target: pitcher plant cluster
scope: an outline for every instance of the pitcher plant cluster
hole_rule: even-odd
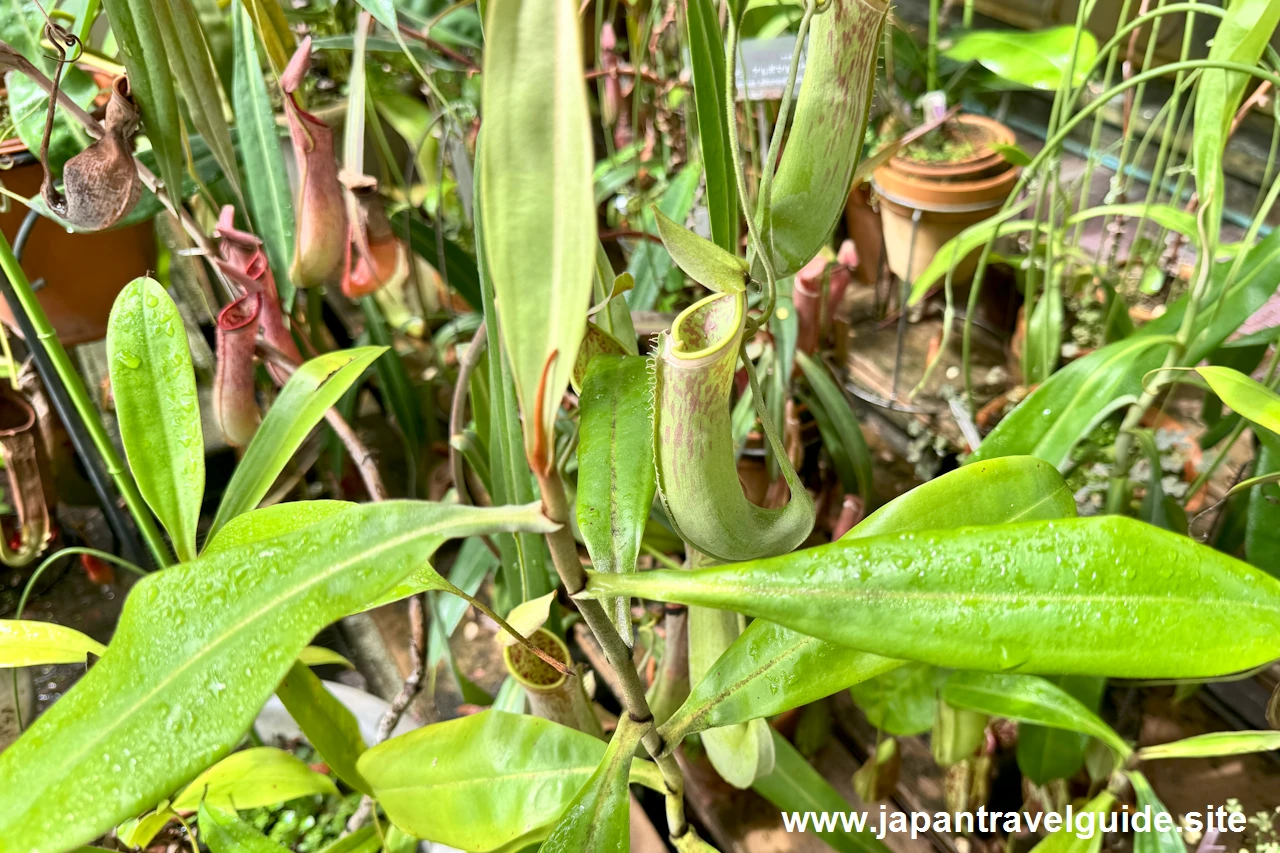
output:
[[[1280,189],[1272,182],[1243,241],[1223,245],[1224,148],[1252,80],[1277,84],[1277,2],[1143,4],[1105,45],[1080,49],[1092,2],[1082,2],[1065,69],[1057,68],[1047,144],[1026,162],[1004,210],[955,237],[910,284],[913,302],[942,285],[950,334],[956,259],[981,251],[964,323],[966,385],[972,317],[996,239],[1016,233],[1027,247],[1025,377],[1036,386],[954,470],[883,504],[875,498],[872,455],[829,361],[804,287],[847,288],[851,256],[820,262],[850,194],[880,159],[862,154],[892,26],[884,0],[804,0],[788,12],[796,43],[770,133],[745,146],[736,70],[752,3],[681,0],[670,8],[691,75],[670,86],[626,65],[615,23],[572,0],[485,0],[451,5],[421,21],[389,0],[361,0],[299,15],[274,0],[101,0],[118,63],[101,124],[77,94],[100,3],[49,12],[12,0],[0,25],[0,61],[10,85],[52,93],[30,120],[47,178],[30,205],[78,230],[101,230],[167,209],[212,281],[216,335],[211,421],[201,422],[197,377],[178,305],[158,279],[138,278],[117,297],[106,342],[123,461],[98,423],[94,437],[156,565],[134,584],[107,647],[66,627],[18,618],[0,621],[0,667],[93,661],[84,676],[0,755],[0,852],[63,853],[106,837],[143,849],[168,825],[216,853],[279,851],[240,812],[309,793],[360,792],[365,805],[331,852],[410,849],[420,839],[472,852],[628,850],[631,785],[663,797],[668,841],[679,851],[710,851],[686,812],[686,779],[676,755],[697,745],[724,780],[788,810],[848,806],[770,719],[848,689],[875,726],[894,736],[931,731],[933,755],[951,779],[990,779],[988,726],[995,717],[1019,722],[1018,766],[1039,786],[1090,771],[1090,812],[1130,802],[1166,812],[1142,771],[1152,761],[1280,749],[1278,731],[1228,732],[1137,749],[1101,718],[1106,679],[1205,681],[1246,673],[1280,658],[1280,510],[1266,498],[1280,478],[1277,354],[1251,379],[1274,335],[1253,341],[1253,364],[1225,359],[1233,334],[1280,284],[1280,236],[1257,237]],[[440,602],[459,596],[501,624],[512,687],[492,708],[371,743],[313,672],[315,635],[331,623],[394,601]],[[1221,549],[1188,535],[1184,508],[1150,488],[1135,502],[1130,468],[1153,441],[1143,419],[1173,383],[1198,383],[1230,410],[1219,437],[1232,445],[1250,428],[1262,446],[1252,474],[1232,494],[1254,496],[1244,548]],[[434,264],[459,307],[446,401],[451,489],[445,499],[392,498],[350,422],[360,385],[375,381],[416,472],[432,437],[389,317],[420,260]],[[1114,295],[1115,247],[1082,257],[1079,226],[1091,218],[1149,223],[1195,246],[1188,289],[1157,318],[1060,367],[1064,296],[1082,273]],[[1188,138],[1190,154],[1175,178],[1195,190],[1193,209],[1152,196],[1090,207],[1059,179],[1063,144],[1077,128],[1099,129],[1102,108],[1160,76],[1173,76],[1175,94],[1159,115],[1161,179]],[[634,250],[653,280],[614,270],[598,205],[600,168],[644,138],[630,96],[650,85],[660,119],[678,90],[689,125],[669,194],[631,213],[652,237]],[[369,501],[267,499],[322,421],[355,467]],[[800,402],[814,415],[827,466],[868,512],[828,541],[784,415]],[[1119,75],[1129,36],[1178,11],[1218,19],[1209,56]],[[1078,446],[1119,411],[1105,514],[1081,518],[1065,478]],[[288,708],[330,775],[272,746],[237,749],[272,693]],[[0,238],[0,264],[78,401],[99,422],[8,244]],[[494,573],[493,609],[431,562],[449,539],[486,558]],[[655,339],[637,333],[634,307],[651,308],[669,273],[702,289]],[[760,506],[738,478],[743,435],[757,422],[777,499]],[[239,449],[239,464],[206,519],[205,429]],[[897,764],[891,737],[854,778],[868,800],[894,789]],[[620,711],[601,725],[572,649],[588,648]],[[324,327],[327,298],[364,321],[363,339],[344,349]],[[871,831],[823,834],[835,850],[886,853]],[[326,106],[310,67],[322,53],[346,99]],[[682,185],[707,209],[704,237],[674,194]],[[446,17],[475,21],[475,45],[444,36]],[[983,784],[973,783],[948,802],[979,805]],[[416,85],[413,98],[388,83],[388,67]],[[1183,845],[1173,830],[1154,835],[1162,851]],[[650,602],[666,604],[657,642]],[[65,158],[76,133],[92,141]]]

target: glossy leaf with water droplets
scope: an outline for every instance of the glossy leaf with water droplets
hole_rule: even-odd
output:
[[[512,529],[544,532],[550,528],[536,505],[485,509],[422,502],[393,501],[354,507],[283,535],[237,544],[212,555],[147,576],[132,588],[110,647],[100,662],[0,756],[0,790],[5,791],[5,809],[0,810],[0,838],[27,853],[56,853],[89,840],[174,792],[232,749],[309,640],[324,626],[356,611],[414,573],[444,539]],[[157,642],[156,625],[164,625],[163,642]]]
[[[757,618],[694,687],[685,703],[662,728],[663,737],[672,743],[702,729],[776,714],[835,693],[901,666],[904,662],[820,640]],[[1075,501],[1060,474],[1051,465],[1031,457],[1008,457],[957,469],[910,491],[878,509],[844,536],[845,541],[892,533],[1024,520],[1061,518],[1075,515]]]
[[[168,532],[181,562],[195,558],[196,532],[205,483],[204,443],[194,374],[183,319],[165,289],[154,279],[144,277],[133,280],[117,297],[108,322],[107,350],[111,382],[122,442],[140,493]]]
[[[1140,678],[1205,678],[1246,670],[1280,656],[1280,582],[1234,558],[1182,536],[1123,517],[1105,516],[882,536],[834,543],[782,556],[692,571],[654,571],[631,575],[590,573],[584,597],[632,596],[732,610],[776,622],[797,631],[875,654],[903,657],[950,668]]]

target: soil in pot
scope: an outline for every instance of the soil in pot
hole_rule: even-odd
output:
[[[952,121],[902,151],[873,173],[873,185],[879,197],[888,266],[898,278],[908,280],[928,266],[942,245],[968,227],[997,212],[1016,184],[1020,170],[1008,163],[993,145],[1015,143],[1012,130],[987,117],[961,114]],[[954,283],[965,283],[972,277],[979,256],[977,251],[954,261]],[[920,214],[913,244],[913,218]]]

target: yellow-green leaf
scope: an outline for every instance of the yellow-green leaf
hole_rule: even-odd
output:
[[[172,810],[181,812],[194,811],[203,802],[222,808],[244,810],[277,804],[309,794],[337,794],[333,780],[313,770],[291,753],[272,747],[254,747],[229,755],[203,772],[174,799],[170,806]]]
[[[7,668],[70,663],[85,663],[89,654],[101,657],[107,648],[81,632],[54,623],[26,620],[0,620],[0,668]]]
[[[675,263],[693,280],[717,292],[734,293],[744,291],[750,268],[746,261],[703,238],[666,216],[656,205],[651,205],[651,211],[655,218],[660,238]]]
[[[1169,743],[1145,747],[1137,752],[1142,760],[1181,758],[1217,757],[1275,750],[1280,749],[1280,731],[1224,731],[1204,734]]]
[[[592,288],[596,240],[596,214],[592,182],[593,152],[583,70],[582,43],[577,3],[572,0],[492,0],[487,4],[485,26],[486,58],[482,98],[484,133],[477,159],[480,176],[479,214],[482,219],[487,266],[494,286],[502,344],[512,369],[524,421],[525,452],[533,465],[544,466],[552,460],[555,413],[570,378],[582,337]]]
[[[328,648],[317,646],[308,646],[299,654],[298,661],[307,666],[337,665],[347,669],[354,669],[354,665],[346,658],[340,654]]]

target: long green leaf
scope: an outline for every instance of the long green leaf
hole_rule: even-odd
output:
[[[310,639],[324,626],[357,610],[422,567],[423,562],[445,538],[506,529],[547,530],[536,507],[484,509],[414,502],[386,502],[353,508],[297,532],[239,546],[145,577],[131,591],[110,648],[102,660],[0,757],[0,789],[5,790],[6,808],[0,812],[0,838],[25,852],[54,853],[93,839],[118,822],[149,808],[230,750]],[[163,641],[156,641],[156,625],[165,625]]]
[[[728,252],[735,254],[738,248],[739,217],[736,183],[726,120],[724,48],[716,2],[712,0],[689,0],[685,8],[698,144],[706,177],[706,193],[712,238],[716,245]]]
[[[1105,204],[1090,208],[1067,217],[1064,224],[1070,226],[1093,218],[1108,217],[1118,217],[1145,218],[1169,230],[1193,238],[1197,235],[1196,219],[1194,214],[1173,205],[1163,204],[1127,203],[1129,204]]]
[[[802,812],[848,814],[852,812],[852,806],[823,776],[816,771],[794,746],[775,730],[770,729],[776,757],[773,772],[755,781],[752,788],[776,807],[785,812]],[[869,831],[845,831],[833,828],[829,831],[810,830],[839,853],[888,853],[888,848]]]
[[[688,733],[779,713],[834,693],[902,665],[903,662],[820,640],[757,618],[694,687],[685,703],[660,730],[668,741],[678,742]],[[1029,457],[1010,457],[961,468],[922,485],[880,508],[848,533],[842,541],[923,530],[1068,517],[1076,512],[1072,494],[1055,468],[1040,460]]]
[[[89,654],[101,657],[107,648],[81,632],[55,623],[25,620],[0,620],[0,669],[66,663],[85,663]]]
[[[585,597],[632,595],[687,604],[731,609],[850,647],[961,669],[1094,674],[1123,677],[1208,677],[1248,669],[1280,655],[1280,582],[1233,558],[1181,536],[1125,518],[1111,516],[939,531],[839,542],[782,556],[692,572],[657,571],[628,575],[590,573]]]
[[[344,393],[385,350],[381,347],[364,347],[324,354],[306,362],[291,376],[260,425],[226,488],[208,536],[210,541],[227,522],[258,504],[306,437]]]
[[[276,690],[277,695],[310,743],[339,778],[352,788],[371,795],[369,787],[357,770],[358,757],[367,749],[355,718],[347,708],[325,689],[319,678],[314,675],[306,664],[297,661],[291,668]]]
[[[168,807],[174,811],[184,812],[194,810],[203,802],[221,808],[245,810],[278,804],[296,798],[313,794],[337,794],[336,786],[328,777],[313,770],[291,753],[272,747],[254,747],[229,755],[200,774]]]
[[[1083,765],[1089,737],[1078,732],[1036,725],[1019,725],[1016,755],[1017,764],[1022,773],[1037,785],[1044,785],[1054,779],[1066,779],[1075,775]],[[1106,684],[1106,679],[1092,676],[1058,676],[1049,679],[1092,712],[1097,712]]]
[[[1275,482],[1259,481],[1250,488],[1245,534],[1245,554],[1248,561],[1254,566],[1275,576],[1280,574],[1280,486]],[[1253,470],[1254,477],[1260,477],[1280,475],[1280,440],[1272,440],[1263,433]]]
[[[1246,74],[1217,68],[1206,68],[1201,71],[1195,97],[1192,155],[1197,191],[1205,224],[1207,246],[1201,248],[1200,259],[1215,258],[1222,213],[1225,205],[1224,151],[1230,136],[1230,127],[1243,98],[1245,88],[1253,78]],[[1235,0],[1226,7],[1226,14],[1219,22],[1211,43],[1208,59],[1253,65],[1259,62],[1280,21],[1280,5],[1270,0]]]
[[[1214,757],[1260,752],[1280,749],[1280,731],[1223,731],[1194,736],[1175,742],[1145,747],[1138,751],[1138,756],[1143,760]]]
[[[1027,675],[971,672],[952,673],[943,686],[941,697],[951,705],[1013,720],[1084,733],[1099,739],[1113,749],[1123,761],[1132,751],[1128,744],[1095,714],[1064,690],[1045,679]]]
[[[1153,815],[1151,819],[1151,832],[1134,832],[1133,844],[1135,853],[1185,853],[1186,847],[1181,836],[1181,828],[1158,797],[1143,773],[1132,769],[1126,773],[1136,795],[1138,809],[1142,811],[1149,807]]]
[[[131,95],[139,108],[142,124],[156,157],[161,178],[169,191],[178,192],[183,184],[183,122],[170,68],[168,52],[161,36],[151,0],[103,0],[103,7],[106,12],[127,73]]]
[[[790,276],[809,262],[828,239],[845,206],[863,144],[888,6],[883,0],[836,0],[812,25],[803,79],[787,146],[779,163],[773,186],[774,203],[769,223],[763,223],[764,241],[772,257],[776,276]]]
[[[236,2],[232,11],[234,51],[234,66],[232,96],[240,151],[244,166],[245,191],[254,232],[261,238],[282,303],[287,308],[292,305],[295,291],[289,276],[294,246],[295,226],[294,207],[273,110],[265,85],[250,13],[242,3]]]
[[[479,213],[484,225],[488,269],[495,289],[502,344],[509,357],[521,410],[525,417],[524,446],[531,463],[542,466],[551,463],[556,412],[569,380],[584,330],[594,268],[596,211],[592,188],[593,152],[585,86],[582,76],[582,39],[574,0],[492,0],[487,5],[484,88],[485,140],[478,153],[480,180]]]
[[[1224,404],[1251,422],[1280,435],[1280,395],[1240,371],[1225,367],[1206,365],[1195,369]]]
[[[212,853],[286,853],[286,848],[272,841],[245,822],[234,810],[225,810],[213,805],[200,804],[198,822],[201,839]]]
[[[488,438],[493,500],[498,503],[524,503],[534,500],[533,476],[521,442],[521,427],[509,356],[490,331],[491,350],[487,356],[490,397],[487,401],[489,416]],[[502,561],[500,594],[497,601],[499,612],[505,612],[516,604],[542,595],[555,587],[548,566],[550,556],[542,537],[517,534],[496,537]],[[483,220],[475,220],[478,269],[485,321],[491,331],[497,325],[494,288],[486,264]],[[482,409],[476,408],[478,418]]]
[[[375,746],[361,757],[359,767],[390,819],[401,829],[417,837],[469,851],[521,849],[546,837],[558,818],[597,769],[605,755],[606,744],[592,736],[542,718],[492,710],[422,728]],[[632,767],[633,778],[647,771],[638,760]]]
[[[801,351],[797,351],[795,357],[813,392],[823,417],[818,419],[818,409],[812,409],[821,427],[824,419],[828,422],[826,431],[837,441],[833,444],[824,438],[824,442],[835,463],[837,471],[846,490],[855,487],[869,507],[874,503],[871,455],[853,412],[846,398],[823,364]]]
[[[107,353],[121,439],[140,493],[168,532],[181,562],[195,558],[196,531],[205,484],[204,446],[196,384],[183,320],[170,296],[156,280],[141,277],[128,284],[115,301],[108,324]]]
[[[628,784],[632,758],[647,727],[632,721],[629,716],[622,716],[598,768],[566,809],[540,849],[541,853],[626,853],[629,849],[629,824],[630,796]]]
[[[1180,326],[1187,300],[1186,296],[1171,304],[1165,314],[1137,330],[1134,335],[1100,349],[1063,367],[1035,390],[988,435],[969,458],[970,463],[1010,455],[1035,455],[1063,469],[1069,462],[1070,450],[1110,413],[1139,397],[1143,375],[1161,366],[1172,336]],[[1214,310],[1201,312],[1184,362],[1198,364],[1268,300],[1280,282],[1280,233],[1272,233],[1251,249],[1231,290],[1222,292],[1231,262],[1216,264],[1207,302]]]
[[[177,87],[187,107],[187,113],[196,131],[201,134],[237,197],[241,195],[241,184],[229,128],[223,110],[223,91],[205,37],[198,14],[191,0],[151,0],[155,22],[167,54]]]
[[[578,451],[577,523],[596,570],[611,572],[634,572],[644,531],[656,492],[652,413],[649,406],[652,394],[648,359],[637,356],[600,355],[590,363],[580,401],[580,441]],[[620,598],[610,610],[623,637],[629,640],[632,634],[629,600]]]

